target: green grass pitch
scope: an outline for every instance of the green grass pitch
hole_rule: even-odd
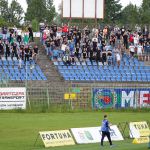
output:
[[[39,131],[61,130],[66,129],[80,127],[90,127],[99,126],[103,117],[104,114],[103,112],[84,112],[80,113],[0,113],[0,150],[45,150],[44,146],[40,138],[38,140],[35,147],[33,146]],[[113,143],[117,146],[110,148],[108,142],[104,142],[105,146],[101,148],[99,143],[95,144],[78,145],[72,146],[59,147],[51,148],[46,148],[46,150],[102,150],[108,150],[112,149],[117,150],[147,150],[148,148],[148,144],[142,144],[136,145],[132,144],[132,140],[127,140]],[[110,122],[113,124],[118,124],[119,122],[132,121],[143,121],[150,120],[150,116],[148,112],[146,113],[134,113],[114,112],[104,113],[106,114],[108,114]]]

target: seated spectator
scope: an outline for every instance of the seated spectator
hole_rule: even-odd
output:
[[[63,56],[63,61],[65,65],[71,65],[71,62],[70,55],[66,54]]]
[[[71,63],[73,66],[75,63],[75,58],[73,53],[70,57]]]

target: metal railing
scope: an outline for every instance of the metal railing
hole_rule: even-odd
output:
[[[150,89],[150,83],[98,83],[94,82],[96,83],[68,83],[68,86],[65,87],[59,86],[43,87],[45,88],[39,87],[35,87],[27,88],[27,91],[28,103],[31,109],[34,107],[40,107],[50,108],[55,105],[56,106],[62,106],[66,105],[66,106],[71,108],[72,109],[82,109],[86,110],[93,109],[114,108],[123,108],[121,107],[128,108],[135,108],[150,107],[150,103],[148,99],[146,103],[143,102],[146,101],[147,97],[144,100],[144,91],[149,97]],[[72,98],[65,100],[64,95],[65,94],[75,94],[75,98]],[[123,93],[122,97],[118,97]],[[132,101],[134,101],[134,105],[132,105]],[[97,101],[100,104],[96,105]],[[100,99],[95,99],[98,97]],[[123,100],[124,102],[121,101]],[[140,103],[138,102],[141,101]]]

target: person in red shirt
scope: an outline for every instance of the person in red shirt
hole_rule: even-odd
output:
[[[69,29],[67,25],[65,24],[62,28],[62,33],[65,33],[65,36],[67,32],[68,34]]]

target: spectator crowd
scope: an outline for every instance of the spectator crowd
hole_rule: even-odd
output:
[[[141,55],[146,54],[146,55],[150,54],[150,34],[146,28],[142,30],[138,28],[133,31],[124,27],[121,28],[117,27],[112,27],[106,26],[103,28],[95,28],[91,29],[87,26],[83,29],[81,29],[77,26],[70,26],[70,27],[65,24],[61,27],[57,27],[57,25],[45,26],[40,28],[41,36],[41,42],[45,47],[46,53],[50,58],[51,60],[55,61],[62,60],[65,64],[69,65],[73,64],[77,61],[86,61],[88,58],[92,64],[95,60],[97,64],[101,62],[104,66],[105,64],[112,65],[117,63],[119,67],[121,59],[127,54],[130,58],[137,57],[140,59],[142,59]]]
[[[6,61],[9,57],[12,60],[14,60],[15,57],[17,59],[19,63],[18,64],[21,69],[21,66],[22,62],[26,63],[26,62],[31,60],[35,60],[36,63],[38,52],[38,47],[35,43],[34,45],[30,43],[34,41],[33,37],[33,33],[32,28],[30,25],[28,29],[28,34],[26,33],[23,35],[19,32],[15,26],[14,27],[8,30],[6,27],[2,27],[1,31],[0,46],[0,59],[2,59],[2,57],[5,57]]]

